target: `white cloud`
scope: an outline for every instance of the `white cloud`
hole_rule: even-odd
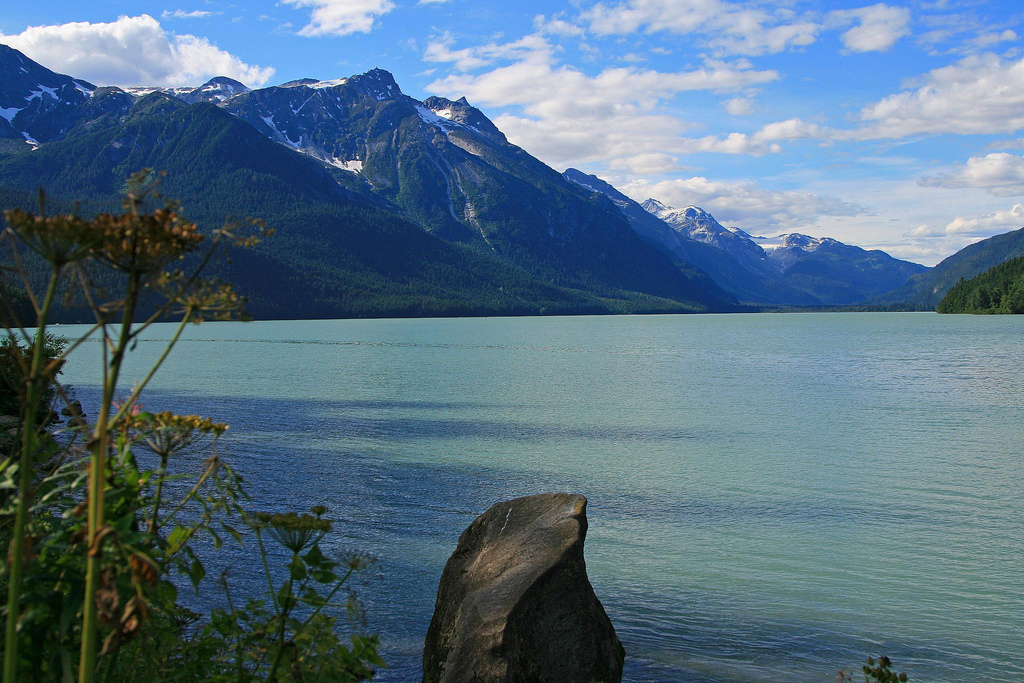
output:
[[[855,22],[858,24],[841,35],[841,40],[845,48],[852,52],[887,51],[902,37],[909,35],[910,11],[905,8],[879,3],[871,6],[849,10],[839,10],[829,13],[827,19],[830,24],[839,26]]]
[[[805,46],[813,43],[822,27],[819,23],[806,19],[797,18],[791,10],[780,8],[771,12],[763,8],[718,0],[629,0],[616,4],[599,3],[584,12],[581,17],[588,22],[590,30],[599,35],[625,35],[644,29],[648,33],[665,31],[682,35],[697,34],[702,36],[706,45],[721,54],[738,54],[755,55],[780,52],[793,47]]]
[[[650,196],[672,206],[698,205],[714,214],[719,221],[726,225],[735,225],[753,234],[771,234],[775,232],[792,230],[814,224],[821,216],[855,216],[865,213],[865,208],[841,200],[809,193],[760,189],[753,182],[739,181],[713,181],[704,177],[696,176],[685,179],[667,180],[651,184],[644,180],[637,180],[626,183],[622,191],[639,202]]]
[[[661,175],[679,171],[684,169],[673,156],[662,153],[647,153],[613,160],[608,167],[614,170],[623,170],[640,175]]]
[[[161,19],[180,19],[205,18],[213,15],[216,13],[210,11],[200,10],[186,11],[181,9],[177,9],[172,12],[168,10],[164,10],[161,14]]]
[[[957,217],[942,228],[925,225],[918,226],[906,234],[907,237],[942,237],[953,236],[976,237],[986,237],[1018,229],[1024,225],[1024,204],[1019,203],[1007,210],[1002,210],[975,217]]]
[[[920,185],[930,187],[955,188],[982,188],[996,196],[1014,196],[1024,194],[1024,157],[1003,152],[989,154],[983,157],[971,157],[968,162],[953,173],[920,179]]]
[[[804,121],[798,118],[793,118],[782,121],[767,124],[754,134],[753,139],[762,142],[772,142],[788,140],[808,140],[812,139],[825,140],[842,137],[844,132]]]
[[[330,35],[341,36],[359,32],[368,33],[372,30],[377,18],[390,12],[395,6],[391,0],[280,0],[285,4],[293,5],[300,8],[307,7],[312,9],[309,23],[298,32],[302,36],[319,36]]]
[[[553,17],[549,19],[542,14],[539,14],[534,17],[534,29],[537,33],[547,35],[556,35],[568,37],[577,37],[582,36],[584,32],[583,28],[559,18]]]
[[[978,35],[970,41],[970,46],[974,48],[987,48],[1002,42],[1010,42],[1018,40],[1019,36],[1016,32],[1010,29],[1006,29],[1002,31],[994,31]]]
[[[503,114],[494,121],[510,139],[557,168],[628,159],[647,154],[675,155],[699,152],[719,152],[733,154],[762,154],[779,151],[778,145],[740,133],[724,136],[684,137],[690,124],[660,110],[679,93],[690,91],[732,92],[778,79],[778,72],[753,70],[748,64],[710,63],[700,68],[673,73],[633,67],[606,68],[593,76],[571,67],[554,65],[552,48],[543,37],[534,35],[512,43],[456,50],[449,35],[434,43],[424,58],[433,61],[449,61],[465,71],[502,58],[513,62],[479,74],[454,74],[428,84],[429,91],[450,97],[465,96],[480,106],[521,108],[521,112]]]
[[[470,71],[493,63],[499,60],[520,60],[535,63],[548,63],[552,57],[553,49],[546,39],[536,34],[529,35],[519,40],[501,44],[492,42],[484,45],[458,49],[454,49],[455,38],[447,32],[441,36],[432,38],[424,52],[424,61],[439,63],[452,63],[459,71]]]
[[[1004,60],[994,53],[966,57],[952,65],[933,70],[920,79],[916,88],[891,95],[862,109],[859,118],[869,124],[858,133],[861,138],[898,138],[921,133],[982,134],[1011,133],[1024,127],[1024,60]]]
[[[137,85],[170,86],[197,85],[213,76],[221,75],[231,77],[252,86],[261,86],[275,73],[273,68],[250,65],[233,55],[215,46],[208,39],[191,35],[178,35],[164,30],[156,19],[144,14],[136,17],[123,16],[110,23],[76,22],[58,25],[29,27],[17,35],[0,35],[0,41],[20,51],[48,68],[102,85],[132,86]]]

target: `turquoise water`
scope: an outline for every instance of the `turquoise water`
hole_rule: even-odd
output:
[[[441,570],[462,529],[493,502],[550,489],[581,492],[590,500],[586,553],[589,575],[627,650],[627,681],[834,681],[838,668],[859,666],[868,654],[888,653],[913,681],[1021,681],[1024,669],[1024,318],[852,313],[212,323],[190,329],[146,395],[147,408],[199,412],[233,424],[225,446],[264,509],[327,503],[341,523],[338,547],[359,547],[380,559],[359,590],[391,666],[381,680],[418,680],[420,651]],[[90,342],[69,363],[64,375],[89,405],[100,344]],[[157,326],[135,352],[128,374],[137,379],[171,331]],[[233,576],[244,584],[251,569],[241,565]]]

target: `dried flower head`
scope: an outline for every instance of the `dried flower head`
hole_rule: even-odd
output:
[[[283,546],[296,553],[318,541],[332,529],[332,522],[307,514],[300,515],[293,512],[271,514],[263,513],[257,513],[257,517]]]
[[[97,245],[100,237],[91,222],[74,215],[60,215],[49,217],[34,214],[18,209],[4,211],[4,216],[15,236],[29,249],[54,266],[59,267],[87,257]]]
[[[165,457],[182,450],[193,444],[200,438],[206,436],[218,437],[228,430],[228,424],[216,422],[209,418],[193,415],[178,415],[168,411],[156,413],[141,413],[134,415],[129,414],[126,419],[130,420],[130,427],[140,433],[143,444],[158,455]]]

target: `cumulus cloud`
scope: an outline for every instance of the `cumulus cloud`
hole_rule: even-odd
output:
[[[759,7],[719,0],[630,0],[616,4],[599,3],[581,14],[591,31],[599,35],[618,35],[629,34],[642,29],[649,33],[665,31],[682,35],[697,34],[701,36],[705,44],[722,54],[755,55],[780,52],[790,48],[813,44],[822,28],[820,24],[808,19],[797,18],[791,10],[783,8],[772,11]]]
[[[446,32],[440,36],[432,38],[424,52],[424,61],[439,63],[450,63],[460,71],[470,71],[493,63],[499,60],[520,60],[535,63],[548,63],[553,55],[553,47],[545,38],[537,34],[528,35],[521,39],[506,43],[491,43],[467,48],[455,49],[455,38],[450,33]]]
[[[685,179],[667,180],[651,184],[644,180],[636,180],[625,184],[622,191],[639,202],[650,196],[672,206],[698,205],[714,214],[719,221],[727,225],[735,225],[753,234],[761,234],[792,230],[810,225],[823,216],[854,216],[866,213],[865,208],[841,200],[809,193],[761,189],[749,181],[715,181],[699,175]]]
[[[944,227],[921,225],[908,232],[906,237],[943,237],[952,236],[975,237],[986,237],[1017,229],[1024,226],[1024,204],[1019,203],[1007,210],[1003,210],[975,217],[958,217],[951,221]]]
[[[613,160],[608,167],[614,170],[624,170],[634,174],[643,175],[661,175],[685,169],[678,162],[676,158],[668,154],[660,153],[645,153]]]
[[[476,104],[491,107],[518,107],[521,112],[503,114],[494,121],[510,139],[557,168],[649,154],[675,155],[709,151],[736,154],[762,154],[779,151],[777,144],[739,133],[724,136],[684,137],[690,126],[680,118],[658,111],[679,93],[700,90],[728,93],[776,80],[778,72],[755,70],[747,64],[710,63],[699,68],[676,72],[664,72],[636,67],[606,68],[592,76],[572,67],[554,64],[552,48],[544,38],[535,34],[511,43],[456,50],[449,35],[432,44],[424,59],[449,62],[466,71],[500,59],[512,62],[478,74],[453,74],[427,85],[429,91],[451,97],[466,96]]]
[[[728,114],[735,116],[748,116],[754,113],[753,101],[746,97],[737,96],[726,100],[723,105]]]
[[[924,133],[978,134],[1011,133],[1024,127],[1024,60],[1005,60],[994,54],[968,56],[949,66],[933,70],[915,83],[916,87],[886,97],[863,108],[858,116],[868,124],[859,132],[862,138],[897,138]]]
[[[311,8],[310,22],[299,31],[300,36],[319,36],[330,35],[341,36],[359,32],[370,33],[378,17],[390,12],[395,6],[391,0],[280,0],[285,4],[292,5],[301,8]]]
[[[827,18],[830,24],[839,26],[857,23],[854,27],[841,34],[841,40],[845,48],[851,52],[887,51],[901,38],[909,34],[910,12],[905,8],[878,3],[874,5],[857,9],[832,11]]]
[[[156,19],[144,14],[136,17],[123,16],[110,23],[75,22],[58,25],[29,27],[17,35],[0,35],[0,41],[20,51],[48,68],[102,85],[130,86],[135,85],[170,86],[196,85],[216,75],[228,76],[253,86],[263,85],[274,73],[274,68],[250,65],[202,37],[175,34],[164,30]]]
[[[919,181],[921,185],[931,187],[956,188],[982,188],[997,196],[1014,196],[1024,194],[1024,157],[1008,153],[993,153],[982,157],[971,157],[966,164],[950,174],[924,178]]]

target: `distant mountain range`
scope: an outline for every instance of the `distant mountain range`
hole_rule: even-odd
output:
[[[901,285],[912,275],[928,271],[926,266],[896,259],[881,251],[870,251],[829,238],[817,238],[794,233],[771,238],[755,237],[740,229],[723,227],[709,212],[695,206],[676,209],[654,199],[638,204],[596,177],[570,168],[563,175],[569,180],[610,198],[631,222],[638,234],[705,270],[716,283],[742,301],[761,304],[779,304],[795,306],[819,306],[856,304]]]
[[[0,203],[30,207],[33,189],[42,184],[59,203],[85,199],[85,210],[113,206],[128,174],[145,167],[168,171],[165,193],[183,200],[188,216],[207,226],[227,215],[260,215],[279,230],[269,243],[238,258],[223,272],[251,296],[254,314],[263,317],[735,311],[752,305],[819,306],[863,303],[929,274],[925,267],[829,239],[795,234],[764,239],[723,225],[697,206],[677,210],[651,199],[641,206],[599,179],[571,168],[561,175],[510,142],[484,114],[466,101],[432,97],[420,101],[404,94],[389,73],[378,68],[361,75],[327,81],[304,79],[256,90],[223,76],[192,88],[104,87],[53,72],[0,44]]]

